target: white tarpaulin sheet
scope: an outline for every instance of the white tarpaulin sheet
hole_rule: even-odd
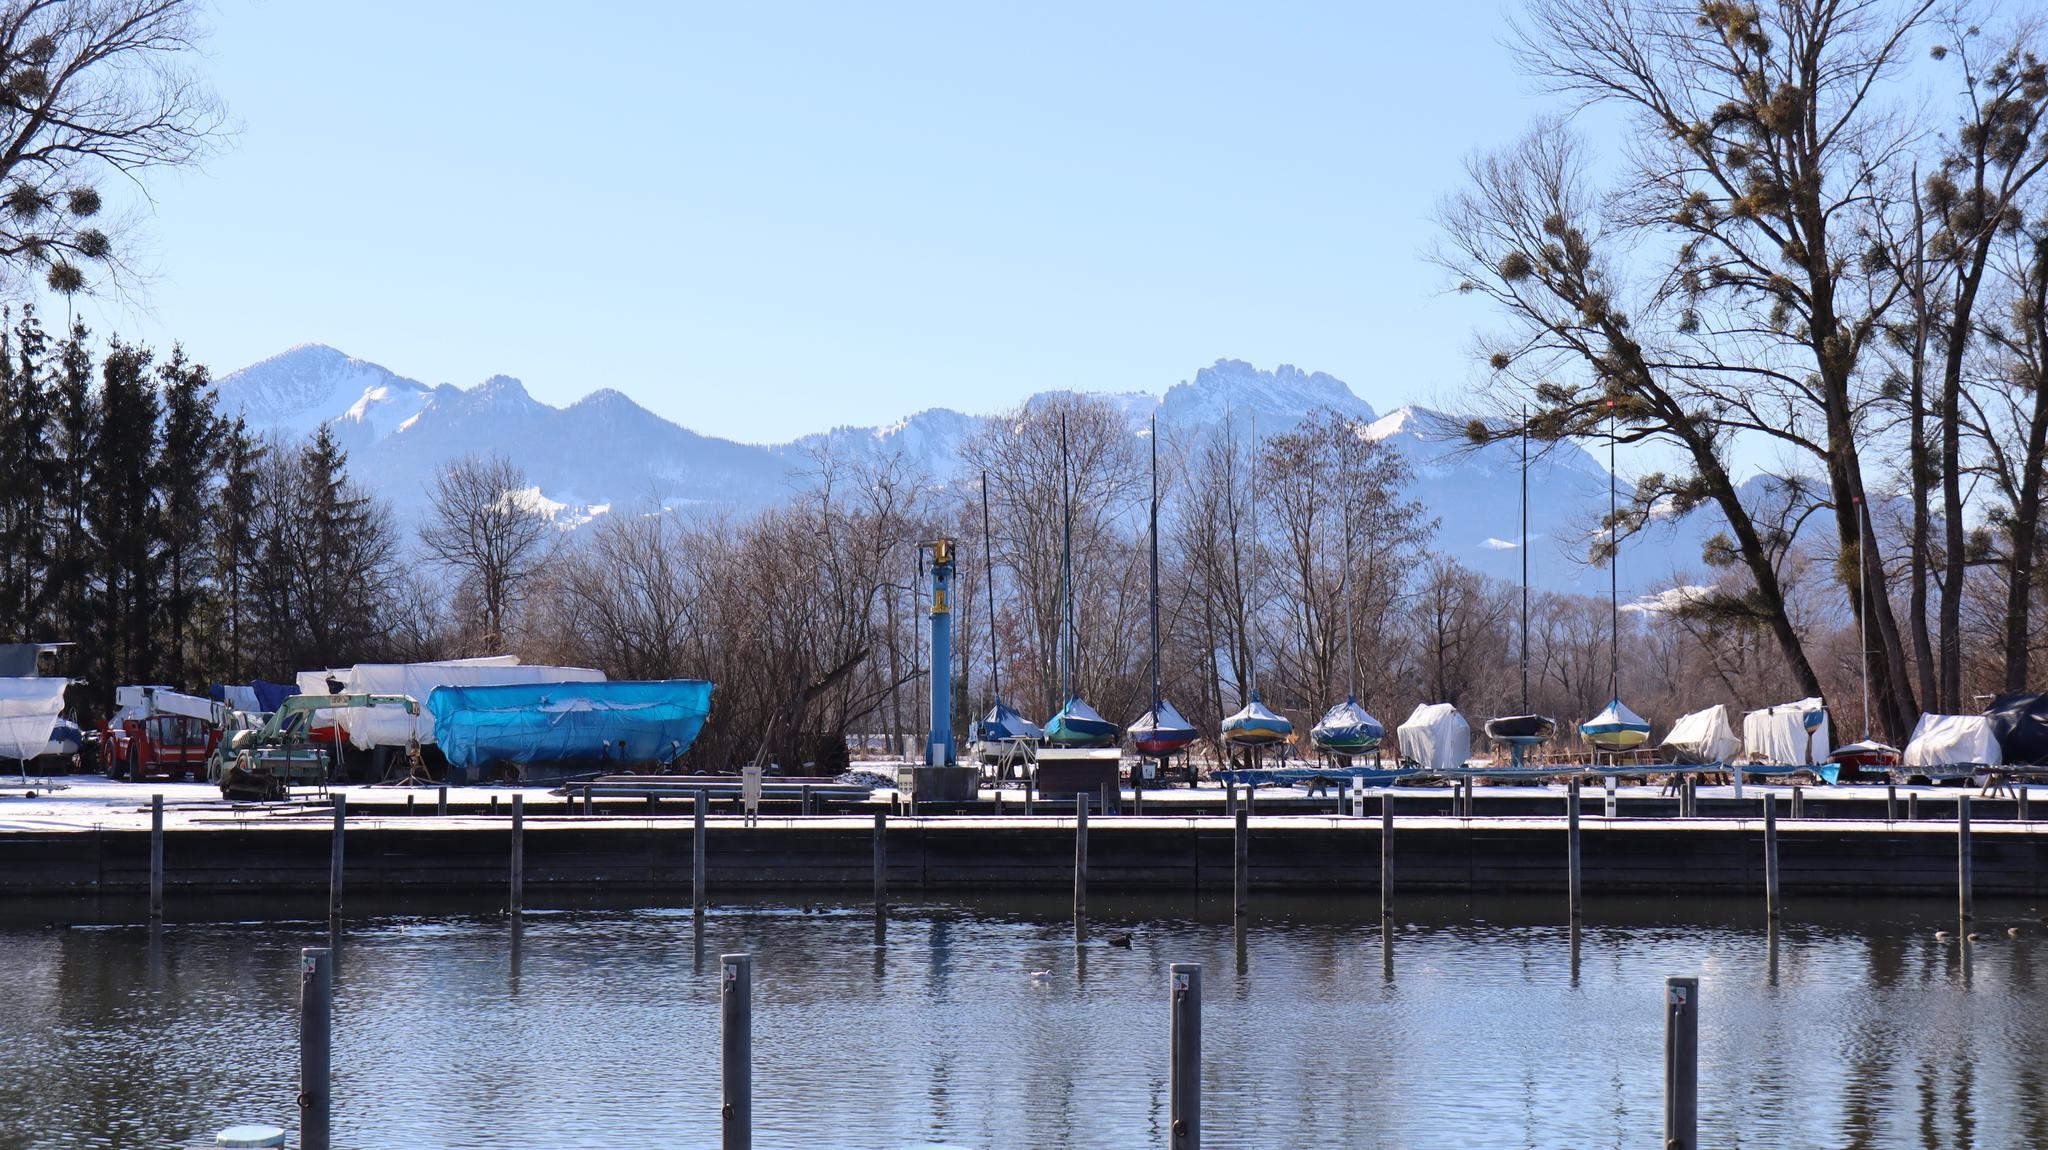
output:
[[[1685,715],[1677,720],[1661,746],[1669,751],[1674,760],[1681,763],[1700,764],[1727,763],[1741,748],[1741,742],[1735,737],[1725,705],[1717,705]]]
[[[0,759],[25,760],[44,754],[51,742],[53,733],[64,706],[64,692],[69,679],[39,678],[0,678]]]
[[[1461,767],[1470,756],[1471,732],[1467,721],[1453,704],[1420,704],[1398,728],[1398,744],[1401,755],[1424,769],[1433,770]]]
[[[434,688],[568,682],[605,682],[604,672],[587,668],[519,664],[513,655],[485,659],[409,664],[357,664],[343,676],[347,693],[405,694],[420,702],[420,714],[415,717],[396,707],[344,709],[333,712],[354,747],[365,750],[377,746],[402,746],[416,733],[422,746],[433,743],[434,718],[426,703]]]
[[[2002,752],[1988,717],[1981,715],[1943,715],[1922,713],[1903,754],[1902,765],[1906,767],[1939,767],[1965,764],[1998,765],[2002,763]]]
[[[1827,716],[1821,698],[1808,699],[1751,712],[1744,716],[1742,742],[1753,762],[1773,765],[1810,765],[1825,762],[1833,747]]]

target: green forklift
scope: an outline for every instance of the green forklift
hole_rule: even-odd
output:
[[[328,748],[309,739],[309,729],[314,711],[397,705],[416,718],[420,713],[419,703],[412,696],[379,694],[333,694],[289,696],[261,727],[242,726],[225,731],[208,765],[208,779],[219,786],[225,799],[233,801],[271,801],[286,798],[292,786],[326,786],[334,774]]]

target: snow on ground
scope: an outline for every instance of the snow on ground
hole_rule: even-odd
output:
[[[0,832],[41,830],[148,829],[151,795],[164,794],[167,829],[330,822],[329,805],[309,791],[290,804],[230,804],[222,801],[217,787],[205,783],[121,782],[98,776],[17,779],[0,776]],[[513,794],[525,794],[527,815],[556,822],[573,812],[550,785],[450,787],[449,802],[462,807],[481,807],[498,798],[501,814],[436,816],[437,787],[353,786],[330,788],[346,796],[351,822],[405,820],[406,796],[416,796],[414,817],[440,827],[503,825]],[[1206,785],[1201,788],[1146,789],[1143,800],[1148,810],[1161,811],[1196,801],[1214,803],[1222,794],[1220,786]],[[1886,791],[1876,785],[1845,785],[1834,787],[1806,786],[1808,797],[1871,803],[1873,816],[1881,819]],[[1476,797],[1520,798],[1553,797],[1562,816],[1563,786],[1476,786]],[[1900,801],[1915,793],[1945,803],[1961,794],[1977,795],[1976,787],[1899,786]],[[1012,782],[999,789],[983,788],[984,800],[1001,796],[1009,815],[1020,814],[1025,796],[1021,784]],[[1665,798],[1662,786],[1621,786],[1616,792],[1623,801]],[[1448,799],[1452,788],[1403,786],[1392,789],[1402,797]],[[1260,787],[1257,801],[1308,797],[1305,787]],[[1743,792],[1749,799],[1772,793],[1788,799],[1792,786],[1747,783]],[[1707,799],[1733,799],[1731,786],[1702,786],[1698,794]],[[1487,823],[1546,822],[1543,816],[1482,816]],[[1039,814],[1051,817],[1069,801],[1038,799]],[[1586,786],[1583,797],[1594,802],[1605,796],[1604,787]],[[676,803],[663,818],[688,819],[687,808]],[[1985,820],[1978,829],[2012,828],[2003,820]],[[1925,819],[1928,829],[1954,825],[1953,820]],[[1788,821],[1788,802],[1779,806],[1781,821]],[[599,821],[615,823],[628,816],[613,814]],[[886,801],[893,792],[882,788],[875,796]],[[1696,819],[1689,823],[1706,824],[1732,820]],[[763,825],[783,823],[781,818],[763,818]],[[1368,788],[1376,797],[1384,788]]]

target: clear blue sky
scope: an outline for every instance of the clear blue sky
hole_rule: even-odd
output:
[[[1473,327],[1487,318],[1424,262],[1433,203],[1457,185],[1464,155],[1511,140],[1543,105],[1505,61],[1505,6],[1485,1],[1408,4],[485,4],[216,0],[206,72],[242,128],[231,149],[197,172],[155,177],[145,262],[156,276],[137,304],[102,299],[81,305],[96,328],[184,344],[221,373],[305,341],[325,342],[433,384],[512,374],[550,403],[610,385],[698,431],[770,441],[841,423],[882,423],[931,405],[992,412],[1044,387],[1159,391],[1220,356],[1333,372],[1381,409],[1465,387]]]

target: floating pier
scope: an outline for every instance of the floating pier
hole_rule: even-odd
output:
[[[140,803],[90,819],[0,820],[0,893],[37,895],[128,894],[174,906],[182,896],[236,893],[327,894],[338,913],[342,893],[480,892],[501,906],[509,879],[515,902],[540,891],[691,890],[695,905],[722,892],[870,888],[881,910],[894,890],[1073,890],[1078,913],[1085,891],[1227,891],[1240,909],[1260,890],[1384,892],[1396,870],[1404,891],[1557,892],[1574,908],[1585,894],[1755,894],[1776,908],[1784,896],[1907,894],[1975,895],[2040,897],[2048,887],[2048,825],[2002,819],[1980,798],[1963,821],[1956,803],[1925,804],[1919,821],[1837,817],[1772,818],[1758,795],[1744,801],[1747,817],[1674,817],[1678,801],[1622,800],[1620,818],[1579,811],[1560,791],[1541,796],[1542,814],[1450,815],[1451,796],[1397,793],[1349,813],[1275,814],[1272,799],[1224,816],[1148,803],[1146,815],[1091,815],[1083,833],[1074,814],[966,815],[791,814],[747,820],[680,800],[658,814],[583,815],[580,801],[503,803],[500,814],[409,814],[402,800],[373,804],[358,792],[344,805],[232,811],[215,804],[169,805],[159,825],[153,804]],[[1860,805],[1879,816],[1887,808],[1881,793]]]

